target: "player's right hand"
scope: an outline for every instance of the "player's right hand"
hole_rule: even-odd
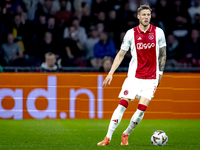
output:
[[[107,83],[110,85],[111,82],[113,77],[112,74],[108,74],[104,81],[103,82],[103,87],[106,87]]]

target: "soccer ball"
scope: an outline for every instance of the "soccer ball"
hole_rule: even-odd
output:
[[[166,133],[163,131],[159,130],[157,131],[156,131],[152,134],[151,139],[152,144],[155,146],[161,146],[166,145],[166,144],[168,141],[168,137]]]

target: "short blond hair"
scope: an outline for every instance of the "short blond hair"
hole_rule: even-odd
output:
[[[138,14],[143,10],[147,9],[151,11],[152,11],[152,10],[149,5],[140,5],[140,6],[137,10],[137,14]]]

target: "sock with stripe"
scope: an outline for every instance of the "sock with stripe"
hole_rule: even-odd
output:
[[[145,111],[147,107],[147,106],[140,104],[138,104],[138,107],[136,111],[133,115],[130,121],[129,125],[125,131],[123,132],[127,135],[129,135],[132,130],[140,123],[143,118]]]
[[[109,140],[111,140],[113,132],[114,132],[116,128],[119,124],[122,118],[124,112],[128,106],[128,102],[126,100],[122,99],[117,107],[113,113],[113,115],[112,115],[108,130],[107,135],[105,135],[111,139]]]

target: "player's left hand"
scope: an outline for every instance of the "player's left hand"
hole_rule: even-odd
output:
[[[113,77],[112,74],[108,74],[104,81],[103,82],[103,87],[106,87],[107,82],[110,86],[110,84],[111,82]]]

